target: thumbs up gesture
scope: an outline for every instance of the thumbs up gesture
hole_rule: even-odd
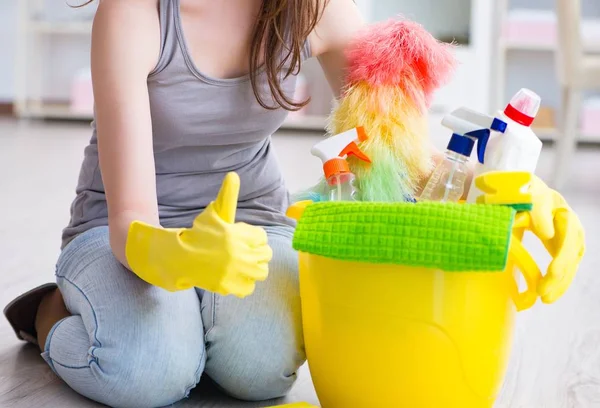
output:
[[[240,183],[238,175],[230,172],[226,177],[217,198],[195,219],[192,228],[174,229],[157,228],[140,222],[132,222],[127,239],[126,254],[131,270],[148,283],[158,286],[170,291],[183,290],[196,287],[223,295],[234,295],[241,298],[252,295],[257,281],[264,281],[268,274],[268,264],[272,257],[272,251],[268,244],[266,232],[262,228],[235,222]]]

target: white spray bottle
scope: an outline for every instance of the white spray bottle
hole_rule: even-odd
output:
[[[366,162],[370,163],[371,161],[368,156],[361,151],[357,143],[365,141],[367,138],[363,128],[358,127],[328,138],[317,144],[311,149],[311,153],[322,160],[325,176],[329,190],[326,199],[329,201],[358,201],[357,195],[358,191],[355,185],[355,176],[350,170],[346,157],[352,155]]]
[[[444,159],[435,169],[420,197],[420,201],[458,202],[463,195],[468,172],[467,163],[474,147],[477,142],[477,154],[480,161],[482,160],[490,134],[490,129],[501,130],[506,127],[505,123],[488,116],[469,111],[470,115],[459,116],[454,114],[446,115],[442,121],[442,125],[452,130],[453,134],[447,147],[447,151]]]
[[[490,171],[523,171],[534,173],[542,150],[542,143],[532,130],[531,125],[539,110],[541,99],[537,94],[528,89],[521,89],[511,100],[503,112],[499,112],[497,117],[508,125],[504,133],[497,133],[491,137],[486,149],[484,160],[479,163],[475,169],[473,181],[468,194],[467,202],[474,204],[481,193],[474,183],[475,177]],[[465,108],[460,108],[457,116],[465,115]]]

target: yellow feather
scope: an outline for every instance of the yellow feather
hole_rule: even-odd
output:
[[[404,186],[398,186],[401,194],[412,195],[419,181],[431,172],[431,146],[428,135],[427,111],[425,107],[425,101],[414,101],[405,95],[421,95],[422,92],[406,92],[398,87],[390,86],[373,87],[364,82],[349,87],[330,116],[328,127],[330,134],[334,135],[349,129],[362,126],[370,139],[359,146],[373,161],[373,168],[384,169],[400,173]],[[387,181],[396,182],[393,176],[377,171],[369,171],[370,167],[357,160],[348,160],[361,185],[363,190],[371,190],[371,186],[385,186]],[[365,199],[378,199],[378,197],[365,197]],[[398,194],[391,194],[392,197],[398,198]],[[392,163],[380,163],[385,160]],[[376,191],[369,195],[377,195]]]

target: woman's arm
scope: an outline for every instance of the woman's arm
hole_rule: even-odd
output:
[[[318,58],[326,77],[335,96],[339,98],[346,72],[346,60],[344,56],[344,50],[359,29],[363,28],[366,23],[353,0],[329,0],[319,23],[309,38],[313,55]],[[435,166],[444,160],[444,153],[436,148],[432,148],[432,157]],[[465,188],[464,200],[466,199],[472,178],[472,166],[468,165],[470,170]],[[417,191],[422,191],[428,180],[427,176],[420,181]]]
[[[353,0],[329,0],[318,24],[309,39],[311,46],[313,56],[318,58],[326,77],[335,96],[339,97],[344,82],[346,67],[346,60],[344,55],[344,51],[354,36],[357,30],[361,29],[366,24],[358,8]]]
[[[93,25],[91,62],[97,126],[100,167],[108,204],[109,227],[111,247],[116,257],[123,265],[128,266],[125,254],[127,236],[131,221],[138,220],[159,226],[150,110],[147,83],[147,77],[156,64],[160,47],[160,27],[158,19],[157,4],[156,0],[104,0],[100,3]]]

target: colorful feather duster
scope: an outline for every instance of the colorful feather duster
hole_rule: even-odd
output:
[[[452,75],[456,63],[450,45],[439,42],[420,25],[414,22],[403,20],[392,20],[368,26],[359,33],[347,50],[348,70],[343,93],[331,115],[327,133],[334,135],[362,125],[370,139],[360,145],[361,150],[372,159],[371,165],[351,157],[347,160],[356,177],[362,201],[376,201],[399,202],[412,198],[419,181],[430,172],[432,164],[432,151],[428,136],[427,111],[435,91],[448,82]],[[327,188],[323,181],[311,190],[319,194]]]

